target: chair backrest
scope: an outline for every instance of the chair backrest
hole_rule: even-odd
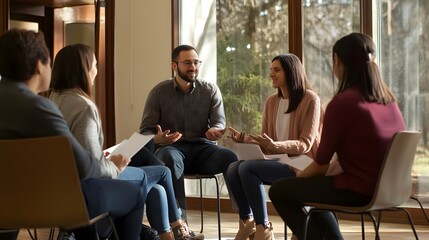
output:
[[[7,140],[0,140],[0,228],[49,228],[53,227],[72,228],[88,225],[89,221],[86,205],[81,188],[80,182],[74,157],[69,141],[65,136]]]
[[[411,171],[415,156],[415,154],[421,133],[414,131],[402,131],[396,133],[393,137],[390,145],[387,150],[382,164],[378,181],[373,198],[370,204],[370,210],[374,210],[399,206],[407,201],[411,197],[412,186]]]

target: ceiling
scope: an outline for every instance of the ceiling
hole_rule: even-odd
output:
[[[10,0],[11,3],[22,3],[34,5],[40,5],[48,7],[55,7],[53,8],[61,7],[72,6],[94,4],[94,0]]]

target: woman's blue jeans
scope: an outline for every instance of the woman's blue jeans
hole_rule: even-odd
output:
[[[234,198],[239,209],[239,215],[241,220],[246,220],[252,217],[254,217],[256,224],[268,224],[268,218],[266,202],[266,197],[264,185],[270,185],[275,181],[282,178],[296,177],[295,172],[287,165],[277,160],[242,160],[229,165],[225,180],[229,190],[229,194]]]
[[[137,180],[140,176],[140,172],[144,171],[146,178],[146,183],[145,190],[147,194],[146,205],[146,213],[150,225],[160,233],[169,232],[170,230],[170,223],[180,219],[181,213],[177,206],[176,200],[172,183],[171,171],[166,166],[145,166],[143,167],[128,167],[120,174],[119,179],[124,180],[138,182]]]

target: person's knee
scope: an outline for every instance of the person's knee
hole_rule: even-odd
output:
[[[237,156],[232,150],[225,148],[224,147],[221,151],[222,156],[224,160],[222,161],[226,161],[228,164],[228,165],[230,164],[238,161],[238,157]]]
[[[148,205],[151,202],[158,203],[162,200],[160,199],[166,198],[166,195],[165,190],[161,185],[155,184],[150,190],[148,193],[147,200]],[[149,205],[148,206],[149,208]]]
[[[225,179],[228,183],[228,181],[233,181],[238,175],[238,169],[241,162],[237,161],[230,164],[229,165],[227,169],[227,173],[226,174]]]
[[[164,166],[162,166],[162,170],[161,171],[162,175],[166,176],[171,175],[171,171],[168,167]]]
[[[279,197],[280,196],[279,193],[281,194],[283,188],[282,187],[279,183],[280,182],[276,181],[270,187],[268,193],[269,197],[273,203],[277,201]]]
[[[169,147],[166,147],[161,149],[156,152],[156,156],[165,163],[165,165],[169,167],[170,168],[175,166],[179,166],[183,165],[183,156],[180,155],[182,154],[177,153],[177,150]]]
[[[240,176],[241,176],[245,174],[247,174],[253,171],[254,167],[253,167],[254,165],[252,161],[243,161],[242,165],[241,163],[237,171]]]
[[[226,175],[227,170],[231,164],[238,161],[238,159],[235,153],[229,149],[225,148],[219,148],[216,152],[215,157],[216,161],[221,162],[222,168],[222,172]]]
[[[165,179],[172,179],[172,173],[170,169],[168,169],[170,168],[166,166],[162,166],[161,168],[160,166],[160,171],[159,171],[162,178],[163,179],[167,181],[170,181]]]

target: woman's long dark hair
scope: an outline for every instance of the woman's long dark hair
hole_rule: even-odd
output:
[[[343,65],[342,73],[339,77],[339,82],[337,94],[349,88],[356,88],[361,92],[365,101],[381,103],[386,104],[395,101],[395,98],[383,80],[377,64],[373,60],[375,56],[375,45],[369,36],[359,33],[352,33],[338,40],[333,47],[333,58],[334,58],[335,53]]]
[[[289,113],[295,110],[298,106],[302,100],[304,96],[307,89],[312,89],[310,84],[305,73],[304,67],[302,66],[301,62],[297,56],[293,54],[283,54],[277,56],[273,58],[272,62],[278,60],[283,68],[285,75],[286,84],[289,97],[289,106],[285,113]],[[278,93],[279,97],[282,97],[282,93],[278,88]]]
[[[51,86],[52,90],[60,92],[67,89],[76,89],[80,90],[82,94],[90,98],[92,95],[92,85],[89,74],[94,60],[94,54],[91,47],[83,44],[76,44],[64,47],[56,55],[52,70],[52,75]]]

